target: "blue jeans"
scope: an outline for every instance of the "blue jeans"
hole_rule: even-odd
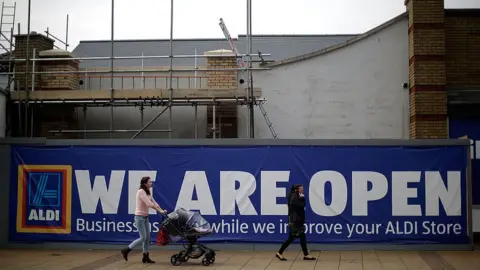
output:
[[[135,224],[139,233],[140,237],[132,242],[129,246],[130,249],[132,249],[140,244],[142,244],[143,253],[148,253],[148,249],[150,244],[150,224],[148,218],[148,216],[135,216],[134,219]]]

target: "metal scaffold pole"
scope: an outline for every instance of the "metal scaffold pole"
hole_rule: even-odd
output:
[[[212,107],[212,132],[213,130],[212,138],[215,139],[216,139],[216,107],[215,103]]]
[[[194,71],[194,77],[195,75],[194,82],[194,88],[197,88],[197,75],[198,77],[197,71]],[[198,67],[198,59],[196,58],[194,58],[194,68],[197,69]],[[195,48],[195,55],[197,55],[197,48]]]
[[[171,58],[170,55],[154,55],[146,56],[142,55],[136,56],[118,56],[112,58],[115,60],[141,59],[155,59],[178,58],[182,58],[180,59],[189,58],[205,58],[209,56],[203,55],[199,55],[195,54],[193,55],[173,55]],[[111,60],[112,56],[90,57],[84,56],[86,57],[68,57],[68,60],[106,60]],[[35,60],[37,61],[58,61],[67,60],[64,56],[63,58],[41,58]],[[20,58],[16,58],[11,60],[9,59],[1,59],[0,62],[24,62],[27,60]],[[265,56],[271,56],[271,54],[266,54],[263,53],[259,54],[253,54],[250,56],[261,58]],[[241,54],[237,53],[236,58],[240,58],[245,57],[250,55],[248,54]],[[195,71],[194,69],[190,71]],[[2,72],[1,74],[6,74]],[[245,68],[240,69],[244,70]]]
[[[111,76],[110,81],[111,101],[110,112],[110,131],[109,135],[111,139],[113,137],[114,123],[114,4],[115,0],[112,0],[111,3],[111,48],[110,69]]]
[[[31,0],[29,0],[28,3],[28,9],[27,30],[26,52],[25,77],[25,86],[24,84],[26,95],[25,102],[24,107],[25,105],[24,122],[24,129],[22,133],[21,128],[20,129],[20,136],[22,136],[22,134],[26,137],[28,133],[28,120],[29,112],[28,114],[29,104],[29,94],[28,83],[29,73],[28,75],[29,69],[30,47],[30,38],[31,16]],[[19,123],[19,126],[21,126],[21,123]]]
[[[168,106],[169,112],[169,130],[170,130],[169,134],[169,138],[173,137],[172,136],[172,108],[171,104],[173,95],[173,86],[172,82],[173,70],[173,33],[174,13],[174,0],[171,0],[171,6],[170,35],[170,58],[169,79],[169,90],[170,88],[169,95],[169,108]]]
[[[246,22],[247,20],[246,39],[246,53],[248,54],[250,50],[250,45],[249,38],[250,40],[249,30],[250,18],[248,10],[249,9],[249,5],[248,0],[247,1],[247,9],[246,16],[247,14]],[[247,89],[246,93],[246,97],[250,100],[250,81],[249,70],[243,73],[244,77],[246,74]],[[251,120],[250,111],[248,109],[247,115],[246,137],[251,137],[250,132]],[[250,104],[247,104],[247,108],[249,109]],[[248,57],[249,61],[252,58]]]
[[[192,104],[196,104],[200,106],[208,106],[213,104],[230,103],[240,105],[246,105],[249,103],[248,99],[240,98],[174,98],[172,101],[172,106],[192,106]],[[90,99],[53,99],[31,100],[30,103],[37,104],[73,104],[80,106],[84,104],[88,104],[94,107],[99,106],[104,107],[110,105],[110,98],[106,99]],[[141,98],[129,99],[122,99],[116,100],[116,106],[129,106],[131,107],[140,105],[161,106],[168,106],[169,103],[168,99],[158,99],[154,97],[146,99],[139,97]],[[262,98],[257,98],[255,101],[255,106],[266,101],[266,99]],[[23,102],[18,100],[17,99],[14,103]]]
[[[84,104],[82,109],[83,111],[84,130],[83,131],[84,135],[83,135],[85,140],[87,137],[87,106],[85,105]]]
[[[249,53],[248,60],[248,68],[247,72],[248,80],[248,86],[250,102],[249,106],[250,134],[250,138],[255,138],[254,127],[254,98],[255,100],[253,88],[252,61],[252,55],[251,57],[252,51],[252,0],[247,0],[247,18],[248,16],[247,25],[247,29],[248,55]]]
[[[144,125],[144,108],[145,110],[143,103],[140,107],[140,127],[142,128]],[[143,133],[141,134],[142,136],[143,139],[143,135],[144,135]]]
[[[34,110],[33,105],[30,109],[30,137],[33,137],[34,135]],[[36,62],[32,61],[32,65],[31,86],[31,90],[32,92],[35,91],[35,76],[34,72],[35,68],[35,63]],[[36,57],[36,48],[33,48],[32,57],[32,59],[33,61]]]
[[[69,16],[67,13],[66,24],[66,29],[65,44],[65,50],[68,50],[69,45],[68,43],[68,39],[69,23]]]
[[[197,139],[198,137],[198,106],[196,103],[194,106],[195,113],[194,111],[194,138]]]
[[[159,117],[168,109],[166,108],[171,108],[171,106],[167,106],[169,107],[166,107],[161,111],[153,118],[144,126],[136,133],[130,138],[133,139],[134,139],[139,135],[147,128]],[[169,134],[170,132],[172,130],[169,130]]]
[[[54,74],[56,75],[63,74],[110,74],[110,70],[103,71],[101,70],[83,70],[79,71],[38,71],[34,74]],[[245,68],[231,68],[209,69],[210,68],[204,69],[200,69],[186,68],[184,69],[177,69],[179,70],[173,69],[172,71],[186,72],[199,71],[217,71],[221,72],[230,71],[241,71]],[[115,70],[114,73],[138,73],[142,72],[149,73],[165,72],[169,72],[169,70],[161,69],[144,70],[138,69],[139,70]],[[0,75],[13,75],[26,74],[25,72],[0,72]],[[252,70],[268,70],[271,68],[252,68]],[[62,59],[63,60],[72,60],[67,58]],[[36,61],[40,60],[38,57]]]

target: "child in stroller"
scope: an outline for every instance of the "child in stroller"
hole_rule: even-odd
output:
[[[172,255],[170,260],[173,265],[177,266],[184,262],[188,261],[190,258],[197,259],[204,255],[205,255],[201,262],[205,266],[215,263],[215,251],[197,242],[199,238],[212,233],[212,229],[209,223],[197,212],[191,211],[181,208],[167,215],[161,224],[159,232],[157,236],[157,245],[163,246],[183,240],[187,240],[188,244],[184,249],[177,254]]]

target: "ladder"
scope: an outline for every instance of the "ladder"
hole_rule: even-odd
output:
[[[220,18],[220,22],[219,24],[225,36],[229,43],[230,47],[237,58],[237,63],[238,63],[240,67],[244,68],[246,67],[246,63],[244,61],[242,57],[238,58],[239,53],[233,40],[222,18]],[[269,119],[266,111],[261,102],[258,104],[264,118],[272,134],[273,138],[278,138],[278,135],[275,130],[272,123]],[[245,70],[242,70],[243,74],[244,74]]]
[[[225,36],[228,41],[231,48],[235,55],[236,56],[238,56],[239,53],[233,40],[222,18],[220,18],[220,22],[219,24]],[[238,63],[240,67],[244,68],[246,67],[246,63],[243,60],[243,58],[237,58],[237,63]]]
[[[9,53],[13,50],[14,44],[13,40],[13,36],[15,25],[16,5],[16,1],[13,6],[9,6],[2,2],[1,14],[0,19],[0,55],[2,54]]]
[[[274,129],[273,126],[272,122],[270,121],[266,111],[264,108],[262,103],[259,103],[259,107],[270,130],[274,139],[277,139],[278,135]]]

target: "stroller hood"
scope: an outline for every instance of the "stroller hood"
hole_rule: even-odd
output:
[[[198,212],[187,210],[183,208],[180,208],[167,215],[170,222],[175,228],[175,230],[169,226],[167,226],[167,230],[168,230],[170,234],[177,235],[190,232],[194,230],[198,232],[205,231],[210,231],[211,227],[208,221],[201,216]]]

